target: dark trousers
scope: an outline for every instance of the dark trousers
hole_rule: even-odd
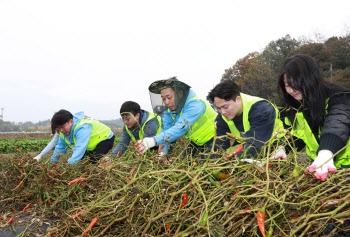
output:
[[[112,149],[114,144],[115,137],[114,135],[110,138],[100,142],[93,151],[86,151],[83,157],[83,158],[88,157],[89,157],[90,161],[92,164],[96,164],[101,158],[102,156],[106,154]]]

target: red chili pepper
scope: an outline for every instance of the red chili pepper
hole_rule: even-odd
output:
[[[19,161],[21,159],[16,159],[15,162]]]
[[[120,156],[120,150],[117,154],[117,158],[121,157]]]
[[[13,190],[14,191],[18,188],[23,184],[23,180],[21,181],[20,182]]]
[[[126,179],[129,184],[131,181],[128,177],[127,175],[126,178]]]
[[[309,175],[310,173],[306,171],[304,171],[305,175]]]
[[[257,215],[257,222],[260,230],[263,236],[264,237],[266,237],[265,232],[265,208],[261,208],[263,209],[259,209]]]
[[[15,150],[20,153],[22,152],[18,149]]]
[[[73,180],[68,183],[69,186],[73,185],[73,184],[78,182],[79,183],[84,180],[86,180],[86,178],[79,178],[74,180]]]
[[[48,199],[47,201],[50,205],[51,203],[51,199]]]
[[[170,225],[168,223],[166,226],[166,231],[167,233],[170,227]]]
[[[58,202],[60,200],[58,199],[57,199],[54,203],[55,206]]]
[[[39,204],[43,204],[43,202],[40,196],[39,203]]]
[[[81,211],[79,212],[75,214],[74,214],[72,218],[75,219],[80,216],[83,212]]]
[[[237,194],[236,191],[233,191],[233,196],[235,196]]]
[[[160,153],[164,146],[165,145],[161,145],[160,147],[159,145],[158,152],[159,153]]]
[[[235,155],[242,151],[243,147],[243,145],[238,145],[238,147],[232,152],[228,155],[226,157],[227,159],[233,156],[234,155]]]
[[[188,194],[183,194],[183,203],[179,206],[182,207],[183,207],[187,204]]]
[[[5,224],[10,224],[14,219],[15,218],[10,218],[8,222]]]
[[[27,161],[27,159],[29,158],[25,157],[25,161]]]
[[[94,218],[91,222],[88,227],[82,234],[83,237],[87,232],[88,234],[89,230],[91,230],[96,223],[98,219],[96,218]]]
[[[59,164],[52,164],[52,167],[55,167]]]
[[[23,173],[24,172],[22,168],[21,170],[18,171],[21,173]]]
[[[133,167],[130,172],[130,175],[132,175],[135,169]]]
[[[23,209],[23,213],[30,207],[31,203],[30,203]]]

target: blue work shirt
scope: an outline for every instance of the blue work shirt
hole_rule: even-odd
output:
[[[154,137],[158,146],[164,145],[163,152],[167,154],[170,144],[168,144],[175,141],[179,138],[185,135],[197,120],[205,113],[206,107],[203,101],[197,99],[189,100],[193,97],[196,96],[195,92],[190,88],[184,107],[182,109],[182,114],[180,118],[181,111],[178,112],[169,110],[171,111],[166,110],[162,115],[162,123],[163,127],[159,135]]]
[[[84,112],[79,112],[73,115],[73,125],[70,133],[68,136],[64,136],[70,143],[74,147],[72,157],[68,159],[67,163],[76,163],[82,159],[87,149],[91,134],[92,130],[92,124],[85,123],[76,128],[75,132],[73,133],[75,127],[80,121],[84,116]],[[65,140],[60,136],[58,143],[51,158],[51,163],[57,163],[60,154],[67,154],[67,150],[69,147]],[[114,135],[112,131],[106,140],[110,138]],[[73,136],[77,137],[76,138],[76,144],[74,144],[74,140]]]

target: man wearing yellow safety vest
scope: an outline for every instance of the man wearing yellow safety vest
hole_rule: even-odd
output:
[[[88,156],[91,163],[96,163],[101,157],[109,152],[113,147],[115,136],[109,127],[93,119],[84,116],[84,112],[79,112],[73,115],[68,111],[63,109],[55,113],[51,121],[52,130],[56,131],[60,137],[57,145],[51,158],[51,163],[57,163],[60,154],[66,154],[69,147],[73,149],[72,156],[68,159],[68,163],[76,163],[84,157]]]
[[[152,137],[158,135],[161,129],[161,118],[154,113],[146,111],[141,109],[139,104],[135,102],[131,101],[127,101],[122,104],[120,111],[120,115],[125,126],[123,128],[122,138],[111,154],[117,155],[120,151],[122,152],[126,150],[129,146],[131,139],[135,144],[139,140],[148,137]]]
[[[162,113],[162,125],[163,127],[159,135],[141,140],[136,145],[140,153],[142,153],[154,146],[164,145],[164,147],[161,154],[167,154],[170,144],[181,137],[183,137],[191,141],[187,152],[194,152],[191,154],[195,154],[200,151],[205,151],[212,141],[215,134],[214,122],[217,114],[210,105],[198,97],[192,89],[186,84],[174,77],[169,79],[153,82],[149,87],[152,105],[154,112],[158,113]]]
[[[214,103],[219,112],[220,112],[216,119],[217,125],[217,136],[226,135],[226,131],[240,137],[247,138],[244,149],[249,149],[246,156],[256,156],[259,152],[264,143],[273,137],[273,133],[279,129],[283,130],[283,123],[279,120],[278,113],[278,109],[272,104],[266,100],[258,97],[248,95],[240,92],[238,85],[233,80],[224,80],[224,81],[215,86],[209,93],[207,99],[213,103]],[[221,147],[226,150],[230,147],[230,143],[229,139],[218,139],[216,142],[216,146]],[[286,158],[286,154],[283,148],[281,148],[275,153],[273,158]]]

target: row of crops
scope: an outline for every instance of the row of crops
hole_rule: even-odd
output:
[[[8,139],[0,138],[0,154],[8,154],[13,153],[18,149],[24,152],[38,152],[44,149],[46,146],[51,140],[51,138],[39,138],[41,139],[35,138],[21,139],[17,138],[13,139]],[[118,143],[121,138],[121,136],[117,136],[114,143]]]
[[[18,149],[19,149],[24,152],[32,152],[39,151],[45,148],[45,147],[51,140],[51,138],[45,138],[39,139],[32,138],[28,139],[0,139],[0,154],[6,154],[13,153]]]

